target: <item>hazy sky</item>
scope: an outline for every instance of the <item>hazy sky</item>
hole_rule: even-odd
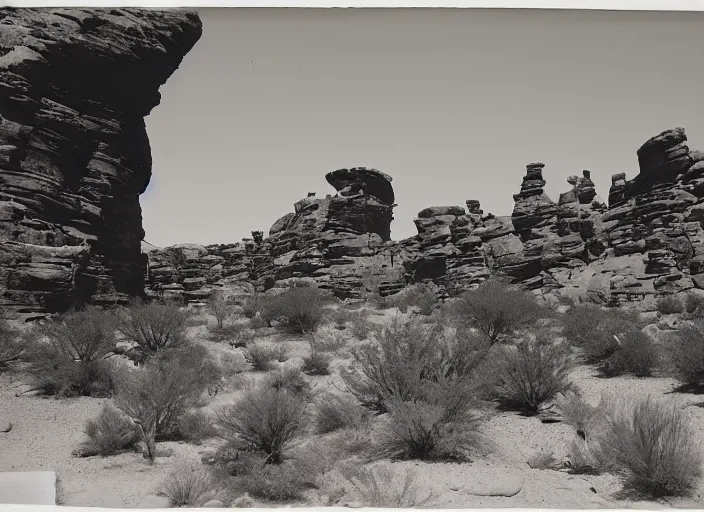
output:
[[[293,210],[293,203],[315,190],[319,197],[335,191],[325,180],[325,173],[342,167],[371,166],[392,176],[397,205],[391,236],[397,240],[417,233],[412,219],[423,208],[434,205],[464,205],[467,199],[479,199],[485,212],[509,216],[528,162],[543,161],[547,192],[554,201],[569,188],[566,177],[590,168],[599,193],[606,201],[612,173],[625,172],[630,179],[638,172],[636,151],[641,144],[666,128],[685,127],[693,149],[704,149],[704,69],[700,60],[704,46],[704,13],[669,13],[440,9],[242,9],[213,8],[200,10],[205,33],[162,91],[162,102],[146,120],[153,153],[153,179],[141,200],[147,241],[159,246],[181,243],[233,243],[259,228],[267,233],[274,220]]]

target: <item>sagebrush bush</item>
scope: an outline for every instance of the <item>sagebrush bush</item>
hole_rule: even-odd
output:
[[[316,351],[321,352],[335,353],[348,345],[348,338],[343,333],[333,332],[331,333],[309,333],[309,343]]]
[[[482,333],[483,332],[493,344],[503,335],[510,333],[514,330],[531,324],[547,314],[547,310],[539,305],[533,295],[510,285],[504,280],[496,278],[489,278],[475,289],[467,291],[456,304],[458,314],[472,321]]]
[[[316,432],[323,434],[348,428],[355,429],[361,428],[370,420],[365,410],[354,401],[346,396],[342,396],[328,393],[319,399],[316,405]]]
[[[277,390],[285,390],[296,393],[305,394],[310,391],[310,384],[305,378],[300,368],[296,367],[290,367],[286,368],[280,368],[268,374],[265,380],[266,385]]]
[[[97,455],[106,456],[114,455],[126,451],[133,450],[138,444],[141,438],[136,425],[123,413],[108,403],[103,408],[97,417],[86,422],[84,431],[87,438],[79,447],[74,454],[85,457]]]
[[[213,438],[219,436],[214,424],[214,419],[200,410],[193,410],[184,412],[178,419],[177,432],[178,438],[193,444],[201,444],[204,440]]]
[[[694,315],[701,315],[704,311],[704,296],[693,292],[690,292],[685,295],[684,302],[684,308],[687,313]]]
[[[81,311],[73,311],[37,325],[31,332],[29,345],[24,355],[29,364],[27,369],[37,387],[42,389],[46,394],[61,396],[108,396],[112,388],[112,374],[111,367],[105,359],[115,348],[115,337],[111,314],[94,307],[88,307]]]
[[[618,336],[620,343],[608,360],[605,363],[603,370],[607,375],[616,375],[631,374],[637,377],[648,377],[652,375],[659,362],[659,356],[656,344],[650,336],[639,330],[633,329]]]
[[[309,340],[310,350],[309,354],[303,358],[303,372],[309,375],[330,375],[330,364],[333,358],[328,354],[324,353],[320,350],[319,343],[319,339],[315,337],[311,337]]]
[[[219,410],[217,414],[217,422],[222,438],[240,444],[244,448],[260,451],[266,455],[268,463],[282,463],[285,451],[304,433],[307,400],[298,393],[293,393],[283,388],[277,389],[266,386],[259,388],[247,390],[239,401]]]
[[[364,507],[385,508],[413,508],[425,505],[435,497],[430,492],[421,497],[417,475],[411,468],[407,469],[400,482],[392,469],[385,465],[378,465],[374,467],[348,466],[343,468],[343,475],[354,487],[359,496],[359,500]]]
[[[531,414],[537,414],[545,404],[570,388],[571,384],[569,376],[574,366],[568,347],[560,343],[553,343],[538,337],[538,339],[522,342],[514,347],[505,347],[499,353],[493,367],[497,381],[495,389],[495,398],[507,406]]]
[[[145,456],[151,460],[156,456],[155,447],[155,440],[178,438],[179,419],[190,408],[196,406],[200,397],[208,387],[222,378],[218,366],[210,357],[206,349],[201,346],[186,346],[172,352],[166,357],[154,358],[138,369],[125,369],[117,374],[116,382],[115,405],[140,425],[145,445]]]
[[[274,361],[279,359],[281,347],[284,346],[276,346],[266,345],[259,343],[255,343],[246,348],[243,353],[246,360],[252,367],[256,371],[268,371],[274,367]]]
[[[601,474],[609,470],[610,464],[608,456],[604,451],[600,441],[600,436],[589,440],[585,439],[574,439],[568,447],[567,454],[569,473],[574,474],[597,475]]]
[[[676,340],[670,348],[671,357],[676,377],[682,381],[685,385],[692,386],[701,386],[704,382],[704,320],[698,319],[682,327],[679,332]]]
[[[322,321],[324,317],[324,307],[329,301],[329,296],[318,288],[305,286],[293,286],[276,295],[270,296],[260,304],[261,314],[269,323],[276,321],[284,325],[290,332],[302,334],[314,331]]]
[[[215,317],[217,328],[221,330],[224,326],[225,322],[233,313],[232,307],[231,307],[222,291],[218,290],[218,291],[213,292],[208,301],[208,308],[211,314]]]
[[[391,324],[379,334],[378,340],[359,347],[353,352],[354,362],[353,368],[340,373],[351,394],[364,406],[378,412],[387,412],[386,402],[391,398],[398,398],[405,401],[426,396],[428,382],[449,379],[461,381],[470,378],[478,363],[486,355],[485,346],[476,346],[476,338],[453,337],[446,335],[443,326],[436,324],[426,325],[417,320],[403,321],[396,317]]]
[[[625,488],[650,498],[687,495],[693,490],[702,474],[701,463],[701,454],[695,441],[694,434],[683,411],[675,405],[655,400],[649,397],[632,403],[617,402],[610,410],[608,421],[608,428],[602,440],[606,452],[614,469],[625,477]]]
[[[680,298],[675,296],[667,296],[660,298],[657,302],[657,307],[658,311],[662,314],[673,314],[682,313],[684,310],[684,305]]]
[[[229,325],[224,325],[221,327],[216,326],[209,329],[208,335],[208,339],[215,342],[226,342],[232,346],[238,347],[241,346],[246,346],[246,342],[243,344],[240,343],[240,338],[243,330],[245,330],[243,326],[238,324],[231,324]]]
[[[274,465],[270,464],[254,464],[249,471],[241,475],[236,481],[237,486],[252,497],[272,502],[286,502],[302,498],[304,491],[308,488],[306,476],[298,465],[291,461],[287,461],[281,464]]]
[[[126,339],[138,345],[148,354],[153,354],[168,348],[175,348],[184,343],[186,339],[186,332],[189,313],[174,305],[169,305],[134,301],[130,307],[120,308],[117,313],[117,328]]]
[[[419,314],[425,316],[431,315],[438,304],[438,301],[434,292],[428,285],[422,283],[420,284],[414,284],[407,287],[398,293],[387,298],[387,306],[398,308],[402,313],[406,313],[411,308],[416,308]]]
[[[188,507],[193,508],[201,506],[213,498],[215,494],[214,481],[209,472],[201,466],[197,465],[186,465],[171,472],[161,485],[160,489],[160,493],[168,498],[171,507]]]
[[[605,411],[603,402],[597,406],[593,406],[586,401],[581,395],[573,390],[569,390],[559,395],[556,399],[556,404],[564,422],[573,427],[578,435],[583,438],[591,437],[597,433],[605,420]]]
[[[382,330],[380,325],[370,321],[367,317],[367,311],[365,310],[357,315],[351,320],[350,331],[353,337],[359,340],[367,340],[377,334]]]

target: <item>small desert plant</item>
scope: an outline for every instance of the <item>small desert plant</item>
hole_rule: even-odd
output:
[[[365,410],[357,404],[350,398],[331,394],[327,394],[322,397],[316,405],[316,431],[321,434],[327,433],[347,428],[355,429],[360,428],[367,423],[369,419]]]
[[[376,452],[392,459],[418,459],[422,460],[439,459],[465,460],[478,442],[478,434],[481,418],[473,413],[470,409],[469,391],[464,395],[455,388],[438,389],[434,396],[429,396],[422,400],[405,401],[394,398],[389,401],[390,419],[381,433]]]
[[[658,363],[658,354],[656,346],[653,340],[645,333],[637,329],[633,329],[619,336],[620,343],[612,355],[605,363],[603,369],[604,373],[611,375],[620,375],[629,373],[637,377],[647,377],[652,376],[654,370]]]
[[[348,309],[344,307],[339,307],[330,311],[329,316],[330,320],[334,326],[338,330],[342,330],[346,329],[348,323],[352,321],[354,317],[354,313]]]
[[[528,465],[533,469],[546,470],[557,470],[559,465],[553,451],[541,450],[531,455],[527,461]]]
[[[300,394],[291,392],[285,389],[276,389],[266,386],[261,388],[247,390],[241,400],[220,410],[217,415],[217,421],[222,437],[230,441],[241,444],[243,448],[262,452],[266,455],[268,463],[281,463],[286,449],[303,434],[305,425],[304,419],[307,402]]]
[[[4,317],[5,313],[3,309],[0,309],[0,372],[9,363],[20,359],[24,352],[24,348],[22,343],[20,343],[18,334],[10,326]]]
[[[279,390],[286,390],[291,392],[304,394],[310,391],[310,385],[304,377],[300,368],[296,367],[290,367],[286,368],[280,368],[267,375],[265,383],[270,387]]]
[[[682,313],[684,309],[684,305],[679,297],[671,296],[661,297],[657,302],[657,307],[658,311],[662,314],[673,314]]]
[[[422,284],[414,284],[409,286],[393,296],[387,298],[387,305],[391,307],[396,307],[403,313],[407,312],[409,308],[416,308],[419,314],[425,316],[431,315],[438,303],[435,293],[431,290],[429,286],[421,283]]]
[[[568,447],[567,454],[569,473],[574,474],[598,475],[608,470],[609,466],[608,456],[603,450],[598,437],[590,440],[579,438],[572,441]]]
[[[556,404],[564,422],[573,427],[581,438],[585,439],[595,434],[605,419],[604,415],[605,411],[602,403],[595,407],[590,404],[579,394],[573,390],[569,390],[557,397]]]
[[[81,444],[74,454],[85,457],[97,455],[104,456],[109,456],[134,449],[141,439],[136,425],[123,413],[110,404],[106,404],[101,411],[97,418],[88,420],[85,426],[86,441]]]
[[[188,507],[193,508],[201,506],[212,498],[213,494],[213,480],[207,470],[201,466],[195,465],[189,465],[177,469],[171,472],[161,485],[160,493],[169,499],[170,506],[175,507]]]
[[[496,278],[492,278],[485,281],[475,289],[466,292],[456,306],[459,314],[470,320],[494,343],[503,335],[510,333],[514,330],[532,323],[546,314],[545,309],[540,306],[531,294],[513,287],[503,280]]]
[[[246,360],[252,367],[256,371],[268,371],[274,367],[274,361],[279,359],[281,347],[284,346],[273,346],[256,343],[257,344],[252,344],[244,350],[244,355]]]
[[[126,339],[135,343],[150,355],[165,349],[180,346],[185,340],[185,336],[189,314],[174,305],[165,305],[154,303],[145,303],[136,300],[130,307],[120,309],[117,314],[117,328]]]
[[[522,342],[515,347],[506,347],[499,354],[494,369],[498,381],[495,390],[495,398],[507,406],[532,414],[538,413],[544,404],[570,388],[569,375],[573,367],[568,348],[564,344],[554,343],[539,339]]]
[[[218,342],[227,342],[232,346],[246,346],[246,342],[244,345],[239,345],[238,342],[242,332],[244,329],[242,325],[236,324],[232,324],[230,325],[225,325],[221,327],[214,327],[209,329],[208,337],[211,341]]]
[[[237,487],[254,498],[261,499],[272,502],[285,502],[300,499],[307,487],[308,478],[304,471],[293,461],[286,461],[281,464],[274,465],[262,463],[250,465],[249,471],[244,472],[236,481]]]
[[[217,437],[218,433],[214,426],[214,420],[200,410],[195,410],[191,411],[187,411],[178,418],[178,437],[190,443],[199,444],[204,440]]]
[[[220,290],[213,292],[208,302],[208,308],[211,313],[216,319],[216,324],[218,329],[223,329],[226,320],[231,316],[233,312],[224,295]]]
[[[602,440],[606,452],[616,471],[624,475],[626,489],[633,491],[651,498],[685,495],[692,491],[701,475],[701,456],[694,438],[694,433],[688,423],[683,411],[676,406],[648,398],[631,403],[617,403],[611,409],[608,420],[608,428]]]
[[[302,334],[314,331],[324,318],[324,308],[329,299],[327,295],[317,288],[305,286],[295,286],[287,289],[277,295],[269,297],[262,303],[262,316],[269,321],[277,321],[285,325],[290,332]]]
[[[311,347],[315,347],[315,350],[319,352],[336,352],[348,345],[348,340],[344,334],[336,332],[322,334],[320,333],[309,333],[309,342]]]
[[[331,361],[331,356],[322,352],[319,348],[317,339],[315,337],[311,337],[309,341],[310,347],[310,353],[303,358],[303,371],[309,375],[327,375],[331,372],[329,368]]]
[[[156,455],[154,442],[158,439],[170,439],[178,436],[179,418],[190,408],[196,405],[203,392],[215,382],[220,381],[221,377],[218,367],[207,355],[207,350],[200,346],[183,348],[174,352],[167,358],[155,358],[136,370],[123,369],[116,379],[115,405],[137,423],[145,444],[145,456],[152,461]]]
[[[110,314],[92,306],[82,311],[74,311],[41,324],[32,330],[31,339],[25,356],[29,363],[28,369],[38,387],[43,389],[45,393],[58,396],[107,396],[112,388],[112,375],[110,365],[103,359],[115,348],[115,339]]]
[[[680,330],[678,338],[671,347],[672,361],[677,378],[681,380],[684,384],[691,386],[701,386],[704,382],[704,320],[696,320],[690,324],[683,326]]]
[[[364,507],[385,508],[415,508],[426,504],[435,497],[430,493],[422,497],[420,495],[418,480],[416,473],[410,467],[405,473],[401,482],[397,482],[396,474],[386,465],[379,465],[375,467],[350,466],[343,469],[343,476],[354,486]]]

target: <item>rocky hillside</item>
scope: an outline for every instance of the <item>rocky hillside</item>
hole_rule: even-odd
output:
[[[0,10],[0,305],[12,312],[28,315],[38,312],[60,310],[77,301],[112,303],[143,292],[144,259],[139,248],[143,234],[139,196],[145,189],[151,177],[151,152],[143,118],[160,102],[159,90],[201,36],[201,24],[196,14],[177,10],[167,11],[128,9],[4,9]]]
[[[388,240],[395,198],[390,177],[378,171],[364,168],[343,169],[329,173],[326,178],[338,193],[320,199],[311,194],[294,205],[294,210],[273,224],[267,238],[260,231],[241,243],[224,246],[179,246],[149,252],[148,294],[196,300],[207,296],[212,289],[250,280],[265,289],[293,278],[308,278],[344,297],[358,297],[370,275],[385,282],[383,289],[391,293],[409,282],[433,282],[443,293],[454,294],[481,282],[492,274],[503,274],[527,287],[545,293],[586,297],[595,301],[612,304],[653,299],[658,296],[704,286],[704,153],[689,150],[684,130],[677,127],[648,140],[637,152],[640,173],[628,182],[624,173],[613,175],[607,203],[598,196],[588,170],[567,180],[571,188],[555,202],[544,193],[543,163],[528,164],[510,216],[500,217],[484,213],[477,200],[468,200],[465,206],[436,206],[423,209],[415,220],[418,235],[398,242]]]

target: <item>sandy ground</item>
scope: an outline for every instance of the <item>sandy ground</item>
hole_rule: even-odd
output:
[[[178,443],[161,443],[159,447],[174,450],[170,457],[159,457],[152,466],[137,453],[129,453],[111,457],[73,458],[70,453],[82,441],[84,422],[98,414],[106,400],[90,398],[61,399],[14,395],[28,388],[19,378],[4,374],[0,378],[0,418],[13,424],[11,432],[0,434],[0,471],[54,470],[60,481],[62,504],[76,506],[116,507],[151,507],[159,487],[172,469],[182,463],[200,461],[202,455],[214,449],[218,441],[210,441],[200,446]],[[614,495],[620,488],[619,480],[611,475],[589,476],[569,474],[565,471],[539,470],[529,468],[527,461],[532,454],[541,450],[551,450],[560,458],[575,435],[570,427],[561,423],[543,423],[536,417],[524,417],[514,413],[498,413],[483,428],[491,448],[488,454],[468,464],[411,462],[395,463],[391,466],[400,474],[410,467],[417,475],[421,493],[433,497],[426,506],[436,508],[524,507],[531,508],[661,508],[664,504],[617,501]],[[661,397],[675,388],[676,381],[665,378],[599,378],[590,367],[580,367],[573,373],[573,380],[590,402],[597,403],[601,393],[651,395]],[[702,401],[701,396],[671,393],[668,398],[679,402],[690,414],[704,452],[704,408],[689,406]],[[298,365],[309,350],[306,339],[273,334],[263,338],[263,342],[286,343],[289,348],[289,360],[282,365]],[[345,359],[337,359],[332,366],[332,375],[311,378],[315,390],[321,392],[338,390],[344,387],[336,369],[348,363]],[[206,341],[207,326],[201,325],[190,328],[190,336],[202,342],[216,354],[237,351],[226,344]],[[211,410],[235,400],[240,392],[235,385],[208,399],[205,410]],[[667,502],[670,507],[702,508],[704,502],[704,482],[693,499]],[[372,318],[376,322],[388,321],[393,313],[385,312]],[[264,373],[247,372],[248,379],[263,379]],[[509,494],[499,496],[477,494]]]

